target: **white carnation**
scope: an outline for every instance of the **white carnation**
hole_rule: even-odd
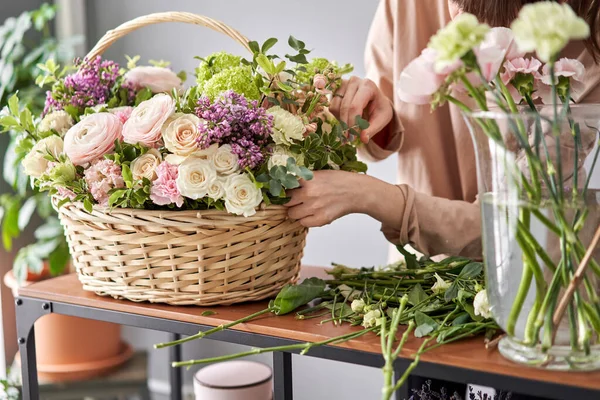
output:
[[[189,157],[179,165],[178,176],[176,182],[178,190],[182,195],[191,199],[200,199],[206,197],[209,191],[209,188],[217,178],[216,172],[209,161],[195,157]]]
[[[475,297],[473,303],[475,316],[476,315],[482,316],[484,318],[491,318],[492,316],[490,309],[490,307],[486,290],[485,289],[478,292]]]
[[[226,175],[231,175],[239,170],[238,156],[232,152],[232,148],[228,143],[217,148],[216,151],[212,154],[211,161],[215,169],[219,174]]]
[[[56,158],[63,153],[63,149],[64,145],[63,140],[58,136],[52,135],[37,142],[29,153],[25,156],[21,162],[22,165],[26,174],[33,177],[38,178],[44,173],[46,172],[49,161],[44,157],[49,154]]]
[[[291,145],[293,140],[303,140],[304,136],[305,128],[301,118],[285,110],[278,106],[274,106],[266,111],[273,116],[273,129],[271,135],[276,144]]]
[[[247,217],[254,215],[256,213],[256,209],[261,203],[263,199],[261,190],[257,188],[253,181],[249,178],[247,174],[242,173],[237,175],[230,175],[226,183],[225,192],[225,206],[228,212],[233,214],[240,215]]]
[[[511,28],[514,33],[515,41],[520,51],[527,52],[536,52],[539,59],[544,62],[548,62],[559,54],[569,41],[576,39],[584,39],[590,36],[590,29],[586,22],[575,13],[568,4],[546,1],[525,5],[521,10],[517,19],[512,23]]]
[[[42,119],[38,127],[39,132],[43,132],[54,131],[63,137],[66,132],[73,126],[74,122],[71,116],[67,112],[63,110],[58,110],[60,111],[55,111],[48,114]]]

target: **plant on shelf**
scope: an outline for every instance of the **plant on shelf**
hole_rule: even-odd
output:
[[[13,241],[20,236],[22,232],[34,223],[36,214],[44,223],[35,230],[35,242],[19,249],[14,262],[14,275],[19,283],[35,276],[44,275],[59,275],[65,268],[69,260],[69,253],[62,229],[48,198],[37,189],[28,184],[29,180],[20,163],[27,153],[26,141],[22,131],[16,128],[16,119],[26,120],[29,114],[25,111],[17,116],[10,116],[10,109],[15,110],[15,98],[12,93],[18,93],[20,99],[35,115],[43,111],[45,94],[43,89],[34,83],[43,72],[38,66],[50,60],[68,61],[74,57],[73,46],[82,40],[76,37],[60,41],[51,35],[50,24],[56,16],[56,7],[48,4],[43,4],[38,10],[24,12],[20,16],[8,18],[0,28],[0,106],[3,110],[0,115],[0,130],[8,135],[9,143],[6,148],[2,170],[3,178],[10,187],[11,192],[0,195],[0,217],[2,245],[9,252],[13,247]]]

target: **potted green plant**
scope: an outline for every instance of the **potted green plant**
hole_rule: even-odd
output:
[[[2,245],[9,252],[13,249],[15,240],[25,232],[35,228],[33,242],[17,250],[12,269],[4,277],[5,284],[17,295],[18,288],[38,280],[60,275],[68,271],[70,256],[63,230],[48,197],[31,186],[21,164],[31,145],[31,138],[18,127],[20,121],[8,115],[8,109],[14,109],[18,98],[37,114],[41,114],[44,106],[45,93],[39,82],[42,71],[39,67],[48,61],[65,62],[74,58],[73,46],[82,38],[72,38],[61,41],[52,36],[50,26],[56,14],[56,7],[44,3],[38,10],[26,12],[15,18],[8,18],[0,28],[0,109],[0,131],[9,137],[8,143],[1,172],[11,191],[0,195],[0,221]],[[36,322],[37,350],[38,369],[41,377],[51,380],[79,379],[94,375],[123,361],[123,345],[120,339],[120,326],[111,324],[66,316],[49,315]],[[61,129],[50,116],[47,121],[51,129]],[[79,337],[78,345],[74,346],[71,337]]]

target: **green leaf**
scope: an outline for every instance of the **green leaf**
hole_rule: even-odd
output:
[[[260,50],[262,52],[260,53],[266,54],[268,50],[270,50],[278,41],[278,39],[274,38],[268,38],[263,44]]]
[[[409,304],[413,305],[413,306],[418,304],[427,299],[428,297],[424,290],[423,290],[421,285],[418,282],[410,291],[408,294],[408,300]]]
[[[367,129],[369,126],[369,122],[364,119],[359,115],[356,115],[355,120],[356,125],[362,130]]]
[[[293,49],[298,51],[305,48],[305,43],[301,41],[290,35],[289,40],[288,38],[288,43]]]
[[[67,243],[63,240],[61,240],[56,248],[50,253],[48,258],[49,264],[50,272],[52,276],[56,276],[62,274],[68,264],[70,259],[70,255],[69,250]]]
[[[46,223],[40,226],[36,229],[34,233],[34,237],[38,240],[44,240],[53,239],[59,237],[63,235],[63,228],[58,219],[54,217],[48,219]]]
[[[447,288],[444,294],[444,301],[449,302],[453,300],[457,297],[459,289],[458,283],[457,281],[453,281],[451,285]]]
[[[133,181],[133,178],[132,173],[129,166],[125,164],[123,164],[122,167],[122,175],[125,182],[126,183],[130,183],[130,185]]]
[[[256,60],[258,64],[266,73],[270,75],[274,75],[275,73],[275,67],[272,61],[269,59],[263,54],[259,54],[256,58]]]
[[[93,211],[93,205],[89,198],[86,197],[83,202],[84,208],[87,212],[91,214]]]
[[[18,227],[20,231],[23,231],[24,229],[29,223],[34,212],[36,208],[36,201],[35,197],[29,197],[25,202],[20,209],[19,213],[18,222]]]
[[[286,177],[287,173],[286,167],[279,165],[275,166],[273,166],[270,171],[270,176],[274,179],[281,181],[282,180]]]
[[[414,333],[415,337],[419,338],[427,335],[435,330],[439,326],[432,318],[425,314],[419,311],[415,311],[415,320],[416,328]]]
[[[269,177],[266,173],[262,173],[255,178],[257,182],[264,183],[268,182],[269,181]]]
[[[16,116],[14,117],[19,116],[19,100],[17,94],[13,94],[9,99],[8,102],[8,106],[11,113],[11,115]]]
[[[460,279],[473,279],[477,277],[482,273],[483,269],[483,263],[479,262],[471,262],[465,266],[461,271],[458,277]]]
[[[201,313],[201,316],[209,316],[217,314],[217,312],[210,310],[206,310]]]
[[[137,106],[144,101],[149,100],[152,96],[152,92],[149,88],[145,88],[141,90],[136,94],[135,102],[135,106]]]
[[[18,226],[19,211],[21,206],[20,200],[17,198],[11,198],[9,202],[4,207],[4,217],[2,223],[2,237],[4,248],[9,252],[12,248],[12,239],[18,237],[20,232]]]
[[[282,82],[278,81],[276,83],[279,88],[284,91],[289,93],[290,92],[294,90],[293,87]]]
[[[305,180],[312,180],[314,176],[313,172],[307,168],[303,166],[299,166],[301,167],[298,167],[297,172],[296,172],[299,177]]]
[[[279,197],[283,189],[281,184],[279,181],[272,179],[269,183],[269,193],[273,196],[275,197]]]
[[[253,53],[260,53],[260,49],[258,43],[255,41],[249,41],[248,44]]]
[[[468,312],[462,312],[453,320],[452,325],[454,326],[458,326],[472,321],[470,316]]]
[[[281,183],[285,189],[292,189],[296,188],[300,186],[300,184],[297,177],[291,174],[287,174],[284,178],[280,180]]]
[[[405,249],[404,250],[404,245],[397,245],[396,247],[399,252],[404,256],[406,263],[407,269],[417,269],[419,268],[419,264],[416,256]]]
[[[363,173],[367,172],[368,168],[368,166],[364,163],[360,161],[347,161],[341,165],[341,168],[346,171],[354,172]]]
[[[28,248],[23,246],[18,252],[13,263],[13,273],[18,283],[21,284],[26,281],[28,268],[27,261],[27,254]]]
[[[325,290],[326,284],[324,280],[317,278],[310,278],[297,285],[287,285],[282,288],[270,307],[273,312],[278,315],[282,315],[287,314],[321,296]]]

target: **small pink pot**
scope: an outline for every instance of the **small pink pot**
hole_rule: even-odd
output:
[[[194,377],[194,389],[196,400],[272,400],[273,396],[272,391],[272,370],[266,365],[256,362],[241,360],[232,361],[213,364],[203,368],[196,373]]]

